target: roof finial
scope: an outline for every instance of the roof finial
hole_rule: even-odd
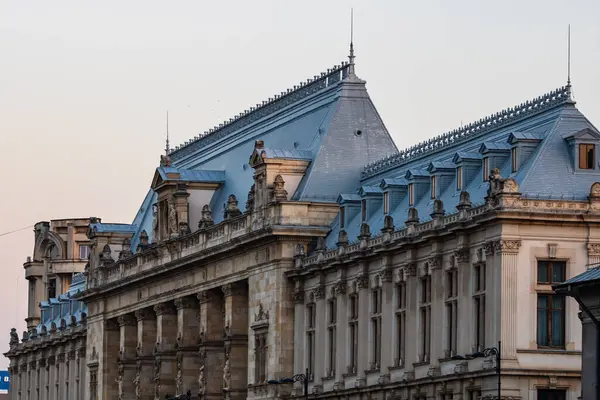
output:
[[[571,87],[571,34],[570,23],[568,26],[568,77],[567,86]]]
[[[353,38],[353,8],[351,8],[351,25],[350,50],[348,58],[349,58],[349,74],[354,74],[354,63],[355,55],[354,57]]]
[[[169,123],[168,116],[168,111],[167,109],[166,116],[166,140],[165,155],[168,156],[170,152],[169,139],[169,132],[168,127]]]

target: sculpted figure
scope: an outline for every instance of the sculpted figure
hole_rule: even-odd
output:
[[[227,358],[223,369],[223,390],[225,391],[229,391],[230,385],[230,380],[231,376],[230,369],[230,363],[229,358]]]
[[[199,390],[199,394],[200,396],[204,395],[205,391],[205,386],[204,369],[204,365],[202,365],[199,370],[198,384]]]
[[[181,394],[183,389],[183,384],[182,369],[181,362],[178,362],[177,365],[176,385],[176,391],[177,395]]]
[[[11,346],[19,344],[19,338],[17,332],[15,328],[12,328],[10,332],[10,340],[9,345]]]
[[[121,400],[123,396],[123,377],[122,372],[120,367],[119,369],[119,374],[117,378],[115,378],[115,381],[118,385],[118,399]]]
[[[177,217],[177,213],[174,202],[171,199],[168,203],[168,208],[169,214],[168,212],[169,231],[172,235],[178,233]]]
[[[134,387],[135,385],[135,390],[136,400],[139,400],[141,396],[140,379],[140,371],[138,370],[136,374],[135,378],[133,381]]]

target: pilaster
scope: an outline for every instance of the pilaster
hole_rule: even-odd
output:
[[[166,394],[173,395],[176,390],[176,379],[177,365],[175,351],[177,332],[177,313],[173,304],[169,302],[155,305],[154,308],[157,323],[156,336],[154,374],[154,380],[155,396],[162,399]]]
[[[386,344],[393,344],[397,342],[392,336],[394,329],[395,314],[394,314],[396,302],[394,302],[395,298],[394,293],[394,284],[392,278],[392,269],[386,264],[383,269],[379,274],[379,281],[381,286],[383,299],[382,303],[381,333],[380,352],[381,350],[380,361],[380,375],[388,374],[388,367],[394,366],[394,360],[395,356],[392,350],[395,346]]]
[[[246,283],[228,284],[222,287],[224,297],[225,309],[225,360],[223,372],[223,389],[230,399],[246,399],[247,388],[248,349],[248,291]]]
[[[294,303],[294,371],[305,371],[307,364],[305,364],[304,356],[306,352],[305,333],[305,296],[301,280],[296,281],[292,296]],[[255,381],[254,384],[259,383]]]
[[[154,394],[154,355],[153,355],[156,336],[156,317],[151,308],[140,309],[135,311],[135,316],[137,321],[136,372],[133,382],[134,389],[134,393],[144,399],[149,398],[153,398]]]
[[[119,376],[118,372],[119,347],[120,343],[120,328],[116,320],[116,319],[105,321],[105,326],[103,350],[100,354],[103,360],[102,367],[102,373],[100,377],[102,378],[102,389],[99,398],[106,399],[118,398],[118,386],[116,382]]]
[[[358,358],[356,374],[357,379],[362,387],[366,382],[366,376],[365,371],[369,370],[369,347],[365,339],[369,337],[369,305],[370,301],[369,290],[369,279],[365,272],[362,272],[357,278],[356,286],[358,293],[359,320],[358,325]]]
[[[224,310],[224,302],[221,294],[213,290],[203,292],[198,294],[198,298],[200,302],[200,342],[199,355],[200,367],[198,373],[198,391],[200,399],[213,400],[221,400],[223,397],[223,380],[224,352],[223,339],[225,330],[223,314]]]
[[[134,383],[137,365],[136,362],[137,334],[138,322],[134,315],[130,314],[118,316],[117,320],[120,329],[119,372],[116,382],[119,392],[120,399],[125,400],[135,399],[134,393],[135,391]]]
[[[349,345],[347,337],[348,335],[348,308],[347,285],[346,281],[344,279],[340,279],[334,286],[334,294],[336,297],[337,310],[336,331],[336,363],[335,380],[334,385],[343,388],[344,386],[344,379],[343,375],[347,372],[348,360],[348,352]]]
[[[175,306],[177,310],[177,323],[178,329],[176,346],[177,350],[176,394],[182,394],[190,390],[195,394],[198,393],[198,373],[200,366],[198,351],[199,337],[199,303],[197,298],[189,296],[181,298],[175,300]]]
[[[495,242],[495,251],[501,262],[501,284],[500,299],[501,307],[500,340],[502,340],[502,360],[516,360],[517,356],[517,316],[518,310],[517,303],[518,297],[517,288],[518,270],[517,272],[518,255],[521,244],[520,240],[502,240]]]

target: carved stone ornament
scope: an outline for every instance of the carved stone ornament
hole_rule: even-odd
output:
[[[168,203],[168,223],[169,233],[170,235],[177,234],[178,234],[177,212],[175,204],[173,200],[169,199],[167,205]]]
[[[246,212],[251,212],[254,210],[255,200],[255,184],[253,184],[249,190],[246,205]]]
[[[587,247],[588,249],[589,256],[600,256],[600,243],[588,243]]]
[[[199,230],[206,229],[214,225],[214,221],[212,217],[212,213],[208,204],[205,204],[202,209],[201,212],[201,217],[198,225]]]
[[[229,391],[230,387],[231,374],[230,367],[230,363],[229,356],[227,356],[223,369],[223,390],[225,391]]]
[[[309,296],[310,296],[311,301],[322,299],[325,297],[325,289],[323,285],[320,285],[316,287],[311,291]]]
[[[484,243],[483,249],[486,256],[490,256],[494,254],[495,248],[494,243],[493,241],[489,241]]]
[[[255,314],[255,322],[268,321],[269,317],[269,313],[267,309],[267,311],[264,311],[262,303],[259,304],[259,309],[257,314]]]
[[[178,395],[182,394],[183,390],[183,382],[182,369],[182,365],[181,360],[178,360],[177,365],[177,373],[175,381],[176,385],[176,395]]]
[[[495,242],[495,252],[502,254],[514,253],[518,253],[521,246],[521,240],[499,240]]]
[[[334,284],[333,289],[336,296],[339,295],[345,295],[346,293],[347,288],[347,284],[345,280],[339,280]]]
[[[273,197],[275,201],[285,201],[287,200],[288,192],[284,189],[285,182],[280,174],[279,174],[275,177],[273,185]]]
[[[205,393],[206,380],[204,374],[204,370],[205,366],[201,365],[199,369],[198,384],[198,395],[202,397]]]
[[[10,332],[10,339],[9,346],[19,345],[19,337],[15,328],[12,328]]]
[[[379,272],[379,278],[381,283],[390,282],[392,281],[392,270],[388,268],[385,268]]]
[[[140,364],[137,369],[135,377],[133,381],[134,389],[135,387],[135,392],[136,400],[140,400],[141,398],[141,364]]]
[[[303,290],[295,290],[293,294],[293,299],[294,303],[299,304],[304,303],[305,301],[305,294]]]
[[[134,255],[131,249],[131,245],[130,240],[129,238],[125,238],[122,244],[122,248],[119,254],[119,260],[125,259],[130,257]]]
[[[355,281],[357,286],[357,289],[367,289],[369,286],[369,280],[367,275],[363,274],[362,274],[358,276]]]
[[[228,219],[237,217],[241,215],[241,212],[238,207],[238,200],[237,200],[235,195],[231,194],[230,194],[228,198],[227,203],[225,206],[224,217],[224,219]]]
[[[547,245],[548,253],[548,258],[552,259],[556,258],[556,256],[558,245],[557,243],[550,243]]]
[[[454,255],[455,259],[458,264],[467,263],[470,261],[470,250],[467,248],[463,249],[459,249],[455,250]]]

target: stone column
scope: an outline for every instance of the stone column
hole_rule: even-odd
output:
[[[293,292],[294,308],[294,372],[303,374],[307,367],[304,361],[304,355],[306,351],[305,335],[305,294],[300,281],[297,281]],[[259,382],[254,381],[254,385]]]
[[[60,347],[58,353],[55,359],[55,363],[56,379],[54,383],[55,395],[55,400],[64,399],[65,397],[64,389],[65,373],[65,359],[64,348]]]
[[[327,306],[325,292],[325,286],[321,284],[310,293],[310,297],[314,303],[315,321],[315,347],[314,354],[315,354],[314,365],[313,390],[322,391],[322,378],[326,378],[327,353],[327,323],[326,314]]]
[[[102,371],[98,373],[100,379],[102,377],[102,393],[101,398],[114,399],[118,399],[118,386],[117,382],[119,374],[118,362],[119,360],[120,328],[116,319],[113,319],[105,321],[105,327],[103,349],[101,356],[103,361],[102,366]]]
[[[223,310],[224,304],[222,296],[214,291],[206,291],[197,295],[200,302],[200,340],[199,357],[201,365],[199,370],[198,381],[199,387],[198,391],[201,399],[210,400],[221,400],[223,397],[223,375],[222,370],[224,362],[223,340],[224,332],[224,327]]]
[[[66,398],[71,399],[78,399],[77,389],[78,389],[76,378],[77,372],[76,351],[72,346],[67,354],[67,359],[68,389],[66,394]]]
[[[225,309],[225,361],[223,369],[223,390],[228,398],[234,400],[245,400],[247,396],[248,368],[248,290],[245,282],[241,283],[229,284],[222,286],[222,290],[224,295]]]
[[[86,356],[85,349],[85,343],[80,343],[76,350],[76,363],[77,367],[76,374],[76,384],[77,390],[76,394],[75,399],[84,399],[86,386],[85,375]],[[42,397],[43,400],[45,399]]]
[[[46,368],[46,374],[47,378],[46,385],[45,389],[47,396],[46,395],[47,400],[55,400],[55,383],[56,379],[55,370],[55,356],[51,351],[47,359]],[[11,384],[12,386],[12,381]]]
[[[177,348],[177,364],[176,395],[183,394],[190,390],[194,394],[198,393],[198,376],[200,364],[198,358],[199,326],[199,319],[198,317],[199,305],[197,298],[188,296],[174,300],[177,311],[177,325],[178,329],[176,346]]]
[[[411,370],[413,363],[419,362],[419,335],[418,333],[420,328],[417,323],[418,307],[418,280],[416,276],[416,264],[409,262],[402,267],[403,278],[405,283],[406,297],[406,309],[405,332],[404,365],[406,370]]]
[[[496,301],[500,300],[501,309],[500,338],[502,341],[502,360],[517,360],[517,317],[518,309],[517,302],[518,298],[517,287],[518,273],[517,269],[518,259],[518,254],[521,244],[521,240],[501,240],[496,242],[495,249],[496,254],[500,256],[501,260],[501,281],[500,296],[496,296]],[[490,343],[488,347],[495,347],[496,343]]]
[[[136,355],[137,364],[136,374],[133,382],[134,394],[139,394],[141,399],[145,400],[154,398],[154,355],[153,355],[156,338],[156,317],[153,311],[149,308],[145,308],[134,311],[137,322],[137,338]]]
[[[340,279],[334,286],[334,291],[336,298],[337,305],[336,336],[336,368],[334,385],[338,389],[344,389],[344,380],[343,375],[347,373],[349,349],[349,344],[347,339],[348,335],[348,309],[347,284],[345,279]]]
[[[470,259],[470,253],[468,248],[455,251],[457,270],[458,294],[457,309],[458,315],[456,320],[458,321],[457,326],[457,354],[461,355],[473,353],[473,351],[470,338],[474,329],[472,328],[473,320],[471,311],[473,302],[472,295],[471,281],[472,271]],[[483,250],[479,250],[479,254],[483,252]]]
[[[137,353],[137,320],[133,314],[125,314],[116,318],[119,325],[120,331],[119,369],[118,367],[119,374],[116,381],[120,398],[122,400],[135,399],[135,389],[134,382],[137,370],[137,365],[136,361]]]
[[[177,335],[177,313],[173,304],[169,302],[159,304],[154,306],[154,310],[156,314],[156,341],[155,354],[154,381],[155,395],[159,398],[164,398],[166,394],[173,396],[176,390],[175,380],[177,371],[175,347]]]
[[[389,382],[389,372],[388,367],[394,366],[394,360],[395,356],[394,352],[395,346],[391,345],[397,342],[393,336],[395,323],[395,310],[397,302],[394,302],[395,298],[394,284],[392,281],[392,271],[389,265],[392,260],[388,260],[386,268],[379,273],[382,290],[381,297],[383,295],[381,315],[382,313],[380,352],[381,352],[380,361],[380,375],[385,377],[382,382]]]
[[[369,288],[369,280],[367,275],[364,273],[357,278],[356,286],[358,293],[358,306],[359,310],[358,331],[358,352],[356,376],[358,384],[362,387],[366,384],[366,380],[365,371],[369,369],[369,348],[368,344],[369,332],[369,307],[370,303]],[[361,269],[365,270],[364,265]]]

